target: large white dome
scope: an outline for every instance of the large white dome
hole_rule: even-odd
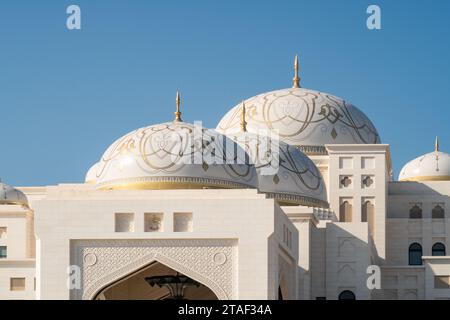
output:
[[[439,151],[438,147],[438,143],[436,140],[436,146],[435,151],[421,156],[407,163],[402,169],[399,176],[399,181],[450,181],[450,155],[447,153]]]
[[[257,175],[254,166],[248,164],[243,160],[237,164],[236,156],[245,154],[237,144],[222,135],[198,126],[179,121],[174,121],[150,126],[138,129],[120,138],[109,147],[102,157],[96,169],[96,181],[98,189],[180,189],[205,188],[257,188]],[[215,164],[208,161],[206,151],[212,151],[215,158],[230,161],[234,159],[234,163]],[[238,148],[242,152],[235,152]]]
[[[259,94],[244,101],[247,109],[246,116],[247,130],[253,133],[260,134],[265,131],[279,134],[281,141],[298,147],[307,154],[325,154],[324,144],[380,144],[380,138],[376,129],[370,120],[356,107],[339,98],[329,94],[302,88],[294,88],[296,87]],[[236,130],[239,126],[240,120],[240,105],[236,105],[226,114],[218,124],[217,129],[223,133]]]
[[[27,198],[23,192],[15,188],[4,183],[0,183],[0,205],[4,204],[23,205],[28,206],[28,202]]]
[[[328,207],[326,188],[322,177],[319,171],[310,158],[305,155],[297,148],[289,145],[281,141],[276,141],[266,136],[261,136],[242,131],[228,136],[238,143],[246,152],[249,156],[250,163],[254,164],[258,174],[258,191],[267,194],[269,198],[273,198],[283,204],[290,204],[317,207]]]
[[[97,180],[97,172],[99,165],[99,163],[98,162],[93,165],[92,165],[86,174],[85,179],[85,183],[90,184],[95,184]]]

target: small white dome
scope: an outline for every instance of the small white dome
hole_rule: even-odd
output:
[[[438,151],[438,142],[437,140],[435,151],[419,157],[407,163],[402,169],[399,176],[399,181],[450,181],[450,154]]]
[[[28,202],[27,198],[23,192],[12,187],[4,183],[0,183],[0,204],[23,205],[28,206]]]
[[[99,165],[99,163],[97,162],[89,169],[85,177],[85,183],[90,184],[95,184],[97,180],[97,172]]]
[[[315,207],[328,207],[326,188],[321,174],[311,159],[304,154],[297,148],[280,141],[273,140],[268,137],[260,136],[247,132],[241,132],[228,136],[240,145],[250,157],[249,161],[255,165],[258,175],[258,190],[277,200],[282,204],[288,204],[301,205]]]
[[[97,168],[97,188],[102,189],[180,189],[207,188],[257,188],[257,175],[254,167],[243,161],[223,164],[213,163],[207,159],[207,150],[215,150],[214,158],[231,161],[235,155],[237,149],[241,150],[240,154],[244,154],[241,148],[235,143],[221,134],[204,128],[180,121],[175,121],[151,126],[138,129],[120,138],[109,147],[102,157]]]
[[[244,101],[247,108],[246,117],[247,131],[261,135],[263,131],[277,133],[283,142],[298,147],[307,154],[325,154],[324,144],[380,144],[380,138],[376,129],[370,120],[359,109],[339,98],[329,94],[302,88],[290,88],[261,94]],[[238,129],[240,124],[239,104],[228,112],[219,123],[217,128],[220,132],[225,133]]]

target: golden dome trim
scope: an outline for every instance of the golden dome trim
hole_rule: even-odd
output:
[[[402,179],[401,179],[398,181],[405,182],[414,182],[433,181],[450,181],[450,176],[416,176],[418,177],[413,177]]]
[[[4,200],[0,200],[0,205],[18,205],[22,206],[29,207],[27,203],[18,201],[12,201]]]
[[[230,182],[218,179],[191,177],[142,177],[144,178],[126,179],[122,179],[114,180],[103,183],[97,184],[97,189],[102,190],[159,190],[182,189],[203,189],[207,188],[214,189],[255,189],[250,185],[242,184]]]
[[[325,201],[306,196],[288,194],[284,193],[277,193],[265,192],[268,198],[276,200],[280,205],[284,206],[301,205],[309,207],[329,208],[329,203]]]

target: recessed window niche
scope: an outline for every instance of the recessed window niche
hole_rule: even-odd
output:
[[[174,232],[192,232],[193,230],[193,214],[191,213],[174,213],[174,219],[173,224]]]
[[[7,237],[7,227],[0,227],[0,239],[6,239]]]
[[[134,221],[134,213],[116,213],[115,216],[115,232],[134,232],[134,228],[135,224]]]
[[[147,232],[162,232],[163,230],[163,213],[145,213],[144,216],[144,231]]]
[[[339,168],[342,169],[352,169],[353,167],[353,158],[349,157],[340,157],[339,160]]]

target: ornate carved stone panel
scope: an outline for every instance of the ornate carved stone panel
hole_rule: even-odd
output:
[[[71,241],[71,264],[79,266],[81,271],[81,289],[72,290],[70,299],[93,299],[100,290],[112,283],[138,270],[155,261],[162,263],[200,282],[211,289],[219,299],[237,299],[237,293],[237,264],[237,241],[231,240],[172,239],[168,240],[153,239],[139,240],[130,239],[128,240],[77,240]]]

